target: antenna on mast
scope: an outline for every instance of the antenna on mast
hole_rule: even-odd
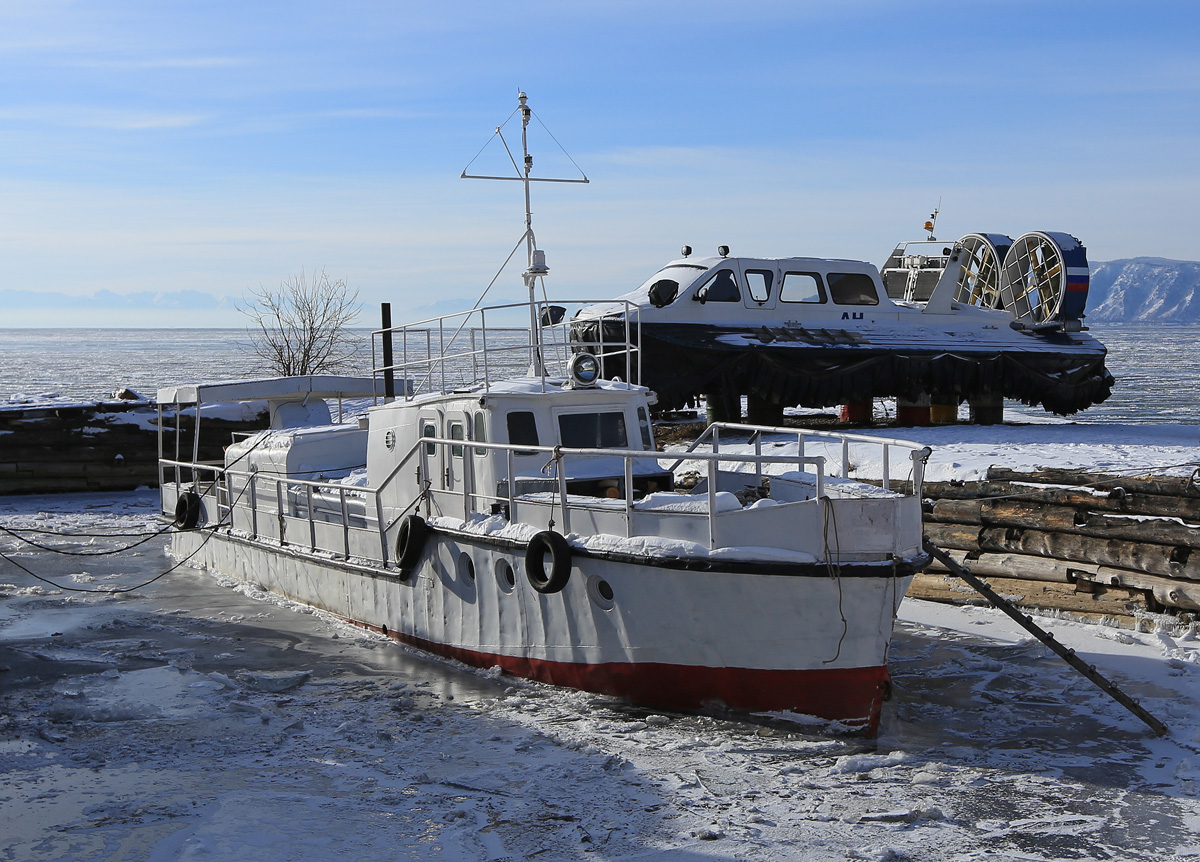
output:
[[[540,376],[544,373],[539,322],[536,310],[535,286],[538,278],[543,278],[548,272],[544,250],[537,248],[536,240],[532,225],[531,196],[530,184],[534,182],[589,183],[587,176],[580,170],[581,178],[545,178],[532,176],[533,158],[528,149],[528,128],[531,118],[535,116],[529,107],[527,94],[518,90],[518,107],[501,125],[496,127],[494,135],[499,138],[514,168],[515,175],[509,176],[481,175],[470,174],[466,172],[487,147],[486,143],[462,172],[459,178],[498,180],[519,180],[523,185],[525,208],[524,233],[520,242],[525,242],[527,254],[527,268],[521,276],[528,292],[531,343],[534,351],[533,361],[529,372],[531,376]],[[503,135],[503,127],[517,113],[521,114],[521,163],[517,162]],[[574,166],[579,167],[547,128],[545,129]]]

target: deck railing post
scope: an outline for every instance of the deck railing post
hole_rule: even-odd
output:
[[[561,501],[562,525],[562,533],[565,535],[571,532],[570,519],[570,510],[566,479],[566,472],[561,458],[554,461],[558,482],[559,492]]]
[[[350,554],[349,541],[349,520],[346,499],[346,491],[344,485],[339,488],[339,503],[343,529],[344,559],[349,559]]]
[[[708,546],[711,551],[716,547],[717,488],[718,459],[714,457],[707,461],[709,538]],[[714,438],[714,450],[716,441]]]
[[[508,501],[508,513],[510,521],[517,521],[518,517],[516,509],[516,496],[515,489],[516,477],[514,471],[514,453],[511,448],[506,450],[506,466]]]
[[[315,551],[316,547],[315,522],[313,507],[313,492],[311,484],[305,484],[306,494],[306,501],[307,517],[309,525],[310,550]]]
[[[375,496],[377,525],[381,543],[381,566],[386,567],[388,564],[388,551],[387,528],[384,519],[384,512],[382,502],[380,495],[377,492]]]
[[[890,490],[890,465],[889,461],[890,445],[884,442],[882,454],[882,486],[884,490]]]
[[[629,456],[624,456],[625,513],[626,539],[633,535],[632,528],[634,495],[633,470],[633,459]]]
[[[755,431],[752,436],[755,448],[755,466],[756,486],[761,488],[763,479],[761,456],[762,458],[761,432]]]
[[[278,539],[281,546],[286,544],[285,528],[286,530],[285,519],[283,484],[281,480],[277,479],[275,481],[278,525],[279,535]]]
[[[252,538],[257,539],[259,534],[258,525],[258,507],[256,483],[256,474],[252,473],[249,476],[249,484],[251,515],[251,528]]]

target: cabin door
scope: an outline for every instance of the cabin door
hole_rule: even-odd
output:
[[[778,296],[779,287],[777,276],[773,266],[769,266],[752,261],[742,261],[742,282],[744,286],[743,303],[746,308],[768,311],[775,308]]]
[[[463,443],[454,443],[448,446],[443,446],[444,460],[443,464],[444,488],[449,491],[462,491],[465,450]],[[460,414],[456,416],[452,414],[445,417],[446,437],[455,441],[465,441],[466,433],[464,417]]]

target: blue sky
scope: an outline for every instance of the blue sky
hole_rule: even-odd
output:
[[[520,185],[461,180],[458,174],[515,106],[517,88],[591,179],[591,184],[535,187],[534,225],[551,267],[549,290],[563,296],[609,296],[629,290],[687,243],[704,252],[726,243],[742,254],[840,256],[881,262],[896,241],[919,238],[921,221],[941,199],[940,238],[978,231],[1065,230],[1082,238],[1093,261],[1142,255],[1200,259],[1195,201],[1200,200],[1200,5],[1193,2],[753,2],[293,2],[0,2],[0,325],[244,325],[232,304],[248,290],[319,268],[358,289],[370,324],[381,300],[403,310],[472,303],[522,232]],[[554,143],[535,125],[532,144],[538,173],[571,172]],[[492,293],[499,299],[520,295],[516,268]]]

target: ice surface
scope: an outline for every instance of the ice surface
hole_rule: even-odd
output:
[[[890,657],[894,688],[877,741],[858,740],[805,716],[668,715],[430,658],[245,585],[234,591],[208,575],[182,568],[143,590],[123,595],[62,592],[0,561],[0,664],[0,858],[20,860],[283,860],[318,858],[433,860],[931,860],[1186,859],[1200,850],[1200,685],[1200,641],[1191,629],[1131,632],[1056,620],[1047,622],[1057,637],[1126,688],[1172,729],[1167,739],[1153,739],[1139,722],[1060,663],[998,612],[905,600]],[[153,524],[154,493],[0,499],[0,525],[90,532],[142,531]],[[58,585],[80,588],[141,583],[168,564],[154,544],[138,556],[88,559],[89,583],[72,580],[80,561],[30,549],[5,534],[0,550]],[[475,525],[481,532],[504,529],[498,521]]]

